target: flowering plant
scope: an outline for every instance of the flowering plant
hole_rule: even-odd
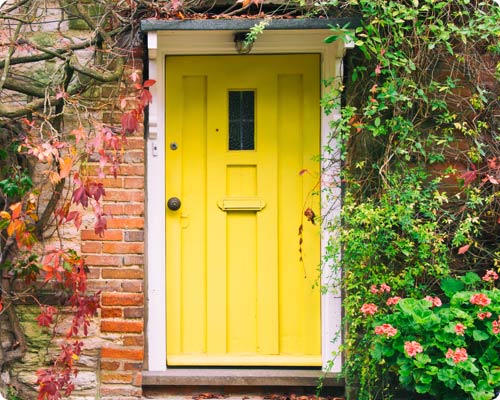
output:
[[[400,384],[408,390],[423,394],[429,394],[438,399],[460,399],[491,400],[500,386],[500,291],[494,285],[499,276],[493,271],[488,271],[482,280],[477,274],[471,272],[458,279],[447,278],[441,282],[442,296],[438,297],[427,296],[423,299],[389,297],[378,311],[372,314],[375,305],[369,307],[370,313],[365,313],[365,318],[371,318],[374,338],[371,354],[374,359],[387,367],[399,377]]]

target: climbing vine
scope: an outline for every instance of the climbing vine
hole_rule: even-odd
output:
[[[500,5],[495,1],[421,1],[350,0],[328,2],[343,12],[360,16],[361,26],[355,29],[338,29],[325,41],[343,40],[353,42],[355,47],[345,59],[346,82],[325,100],[327,108],[340,109],[341,117],[332,122],[332,137],[340,146],[340,154],[330,150],[330,161],[342,162],[343,206],[340,218],[327,224],[335,234],[325,264],[342,271],[346,328],[344,340],[345,375],[352,399],[392,399],[400,389],[415,392],[400,396],[405,398],[433,392],[424,384],[435,370],[423,368],[421,356],[409,363],[397,362],[387,355],[395,350],[390,346],[386,357],[374,351],[374,343],[382,338],[388,343],[393,339],[393,331],[374,331],[372,315],[378,316],[381,327],[384,315],[392,313],[400,298],[423,299],[427,296],[438,299],[443,293],[440,281],[476,273],[482,276],[487,270],[498,271],[500,258],[496,239],[500,231],[500,150],[499,146],[500,126]],[[470,387],[462,392],[450,386],[458,384],[448,381],[444,386],[456,397],[447,397],[446,388],[439,398],[456,398],[457,392],[470,399]],[[424,344],[426,340],[414,331],[401,342]],[[412,379],[401,380],[401,364],[411,369]],[[491,385],[481,398],[490,399],[495,395]],[[411,358],[401,347],[401,357]],[[472,336],[468,343],[471,347],[476,344]],[[498,341],[493,334],[487,340]],[[425,310],[433,304],[423,303]]]

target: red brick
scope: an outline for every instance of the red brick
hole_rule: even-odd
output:
[[[124,292],[129,292],[142,293],[143,291],[143,285],[142,281],[135,280],[133,281],[126,281],[122,282],[121,287]]]
[[[102,295],[101,302],[103,306],[139,306],[143,305],[144,300],[144,296],[142,294],[132,293],[103,293]]]
[[[141,371],[143,367],[143,364],[141,363],[125,362],[123,368],[127,371]]]
[[[127,176],[144,176],[145,174],[145,167],[143,163],[141,164],[128,164],[124,163],[126,164],[120,164],[119,167],[118,172],[120,175]]]
[[[126,215],[143,215],[144,213],[144,204],[140,203],[136,204],[125,204],[123,207],[123,213]]]
[[[143,346],[144,344],[144,337],[141,335],[135,335],[133,336],[126,336],[123,338],[123,342],[124,346]]]
[[[139,307],[136,307],[132,308],[125,308],[123,311],[125,319],[126,318],[141,318],[144,316],[144,312],[143,308]]]
[[[123,257],[123,265],[127,266],[130,265],[144,265],[144,256],[140,255],[127,255]]]
[[[137,151],[129,151],[125,152],[123,159],[124,162],[129,163],[143,163],[145,158],[144,157],[144,151],[139,151],[135,150]]]
[[[102,244],[98,242],[83,242],[81,246],[81,251],[84,253],[100,253],[102,248]]]
[[[93,230],[82,230],[81,233],[81,239],[83,240],[94,241],[121,241],[122,239],[122,232],[118,230],[106,230],[103,237],[99,237],[101,236],[95,234]]]
[[[91,280],[93,281],[88,281],[89,285],[91,285],[93,290],[98,291],[110,291],[112,290],[118,292],[123,292],[120,281],[116,280]]]
[[[143,164],[120,164],[118,170],[118,176],[144,176],[145,168]],[[89,163],[88,169],[87,169],[90,176],[98,177],[99,172],[99,168],[98,164],[94,163]],[[110,166],[104,167],[104,173],[108,176],[112,176],[113,172]]]
[[[101,312],[101,317],[104,318],[119,318],[123,317],[123,313],[122,309],[118,308],[110,308],[102,307]]]
[[[101,382],[106,383],[132,383],[134,376],[134,374],[130,373],[119,373],[113,372],[115,373],[102,372],[101,375]]]
[[[108,228],[111,229],[115,228],[120,229],[120,228],[129,229],[136,229],[143,228],[144,226],[144,219],[142,218],[112,218],[107,221]]]
[[[103,244],[102,249],[103,253],[120,254],[131,254],[144,253],[144,243],[118,243],[108,242]]]
[[[102,370],[115,370],[119,369],[120,365],[120,363],[119,362],[111,361],[101,361],[100,366]],[[126,363],[129,364],[131,363]]]
[[[144,355],[142,349],[125,349],[119,348],[103,347],[101,350],[101,354],[102,358],[119,359],[142,361]]]
[[[107,193],[108,188],[121,188],[126,187],[128,186],[124,186],[124,181],[122,177],[119,177],[115,178],[101,178],[97,180],[98,182],[102,183],[105,189],[107,195]]]
[[[124,241],[127,242],[144,242],[144,231],[140,230],[141,231],[125,231],[124,234]]]
[[[99,267],[88,267],[89,272],[87,274],[87,278],[88,280],[92,280],[99,279],[101,275],[101,268]]]
[[[134,138],[127,138],[126,148],[129,149],[144,149],[145,145],[144,140],[145,139],[136,137]]]
[[[103,210],[105,214],[110,215],[123,215],[124,213],[124,205],[122,204],[104,204],[103,206]]]
[[[140,190],[113,189],[107,190],[106,191],[105,201],[115,201],[130,202],[128,201],[143,202],[144,200],[144,191]]]
[[[126,320],[114,321],[116,320],[102,320],[101,323],[101,332],[114,332],[139,333],[143,332],[144,326],[142,321]]]
[[[132,384],[135,386],[143,387],[142,386],[142,374],[141,372],[137,372],[134,376]]]
[[[87,265],[91,265],[98,266],[96,265],[109,266],[117,266],[122,265],[123,262],[122,257],[118,256],[102,255],[89,255],[85,256],[85,262]]]
[[[140,177],[125,177],[124,180],[124,185],[123,187],[131,189],[143,189],[144,187],[144,178]]]
[[[142,279],[144,276],[144,272],[142,269],[132,268],[121,268],[119,269],[113,268],[111,269],[102,269],[102,278],[125,279]]]

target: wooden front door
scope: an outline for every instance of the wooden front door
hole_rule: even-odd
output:
[[[168,56],[166,62],[166,197],[180,199],[181,207],[166,210],[167,365],[284,366],[321,366],[320,292],[318,286],[320,251],[319,227],[305,220],[304,209],[310,208],[319,214],[319,197],[312,194],[318,188],[320,143],[320,55],[247,55],[243,56]],[[301,223],[305,227],[300,237],[298,233]]]

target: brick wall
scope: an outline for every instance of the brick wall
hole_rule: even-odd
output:
[[[81,250],[90,271],[89,284],[91,290],[101,290],[101,315],[95,321],[98,327],[100,353],[97,372],[98,389],[96,395],[103,399],[136,399],[142,396],[141,380],[144,352],[144,248],[145,172],[144,133],[142,129],[128,137],[124,150],[122,163],[116,178],[101,179],[106,191],[104,210],[108,217],[108,228],[103,237],[96,235],[92,229],[81,230]],[[140,71],[140,61],[134,59],[130,66],[131,70]],[[97,165],[90,165],[90,171],[97,171]]]

